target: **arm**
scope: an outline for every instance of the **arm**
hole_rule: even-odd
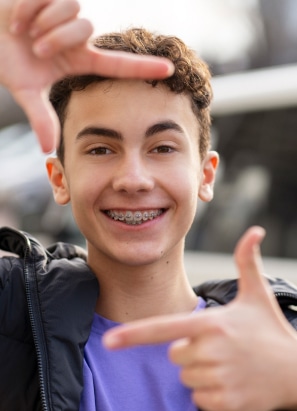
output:
[[[235,257],[240,274],[238,295],[231,303],[223,307],[209,309],[195,315],[168,316],[140,321],[122,326],[107,333],[105,337],[106,346],[112,349],[126,347],[137,344],[156,343],[173,340],[169,354],[172,361],[181,367],[181,381],[193,390],[193,401],[200,407],[209,411],[264,411],[280,409],[297,409],[297,392],[296,388],[297,368],[297,334],[284,317],[262,273],[259,244],[264,234],[260,228],[254,227],[245,234],[239,243],[235,252]]]
[[[0,74],[0,83],[6,87],[27,115],[33,129],[36,133],[44,152],[48,152],[54,149],[59,129],[58,121],[50,104],[47,97],[47,91],[50,86],[59,79],[70,74],[84,74],[89,73],[105,75],[116,77],[145,78],[160,78],[165,77],[174,71],[171,65],[167,60],[150,56],[144,57],[132,55],[127,53],[98,50],[87,43],[92,31],[92,25],[86,20],[78,17],[79,6],[76,0],[0,0],[0,53],[1,57]]]

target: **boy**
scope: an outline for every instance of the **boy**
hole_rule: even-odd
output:
[[[137,50],[142,54],[148,49],[152,55],[166,49],[166,57],[174,62],[176,74],[161,84],[156,81],[118,80],[92,76],[72,77],[64,79],[52,88],[50,98],[60,120],[62,133],[57,158],[48,158],[47,164],[56,202],[62,206],[71,200],[74,217],[87,241],[88,264],[100,283],[100,295],[97,301],[91,335],[86,346],[84,367],[85,387],[82,397],[81,409],[90,410],[95,402],[98,409],[195,409],[188,390],[179,383],[178,368],[168,362],[166,355],[167,346],[145,347],[122,353],[108,353],[101,344],[102,333],[116,324],[161,314],[198,311],[204,304],[191,288],[186,276],[183,260],[184,241],[195,215],[198,196],[204,201],[210,201],[218,157],[216,153],[209,150],[209,103],[211,98],[210,75],[206,65],[201,61],[176,38],[156,37],[143,29],[133,29],[120,34],[101,36],[96,43],[98,47]],[[102,358],[103,366],[97,367],[97,358]],[[89,395],[94,392],[94,401]],[[125,375],[130,371],[130,378]]]
[[[56,202],[61,205],[71,202],[75,219],[87,242],[87,266],[83,252],[70,245],[60,244],[47,250],[23,233],[3,228],[1,239],[3,248],[18,253],[20,258],[4,258],[1,265],[1,363],[1,409],[90,410],[146,410],[196,410],[198,406],[207,409],[270,409],[275,406],[293,406],[295,400],[289,389],[281,389],[281,393],[262,396],[246,396],[243,389],[237,393],[245,400],[227,398],[212,370],[217,368],[218,361],[207,361],[212,356],[199,348],[199,327],[193,325],[207,316],[210,332],[220,336],[224,327],[218,328],[213,317],[228,319],[236,320],[235,310],[242,324],[242,314],[250,313],[249,325],[253,324],[255,312],[262,319],[272,334],[281,335],[281,347],[296,348],[296,336],[284,320],[259,271],[253,249],[261,240],[263,232],[256,227],[243,238],[236,253],[242,278],[239,298],[222,309],[195,314],[211,303],[210,298],[226,302],[234,296],[234,283],[222,285],[225,291],[211,294],[212,285],[202,287],[194,292],[188,282],[183,263],[184,240],[194,218],[198,197],[204,201],[211,201],[218,155],[209,149],[209,105],[211,97],[210,76],[206,65],[177,38],[155,35],[143,30],[135,29],[100,37],[96,47],[145,54],[158,54],[173,60],[175,75],[163,81],[115,80],[106,75],[68,77],[53,86],[50,97],[61,123],[61,142],[58,149],[58,156],[47,159],[47,167]],[[248,361],[257,364],[260,354],[238,333],[240,344],[227,334],[215,339],[226,353],[226,339],[232,343],[231,363],[233,370],[245,357],[238,347],[247,349]],[[289,320],[296,323],[296,315],[287,307],[297,301],[294,287],[277,283],[275,289],[284,287],[288,296],[283,308]],[[112,348],[148,342],[163,344],[110,353],[104,348],[103,333],[108,330],[104,343]],[[172,360],[183,368],[183,385],[179,380],[179,368],[167,359],[167,340],[188,337],[171,348]],[[249,373],[244,369],[240,372],[241,388],[248,384],[255,389]],[[127,325],[123,330],[112,331],[115,325],[140,319],[140,326]],[[145,318],[170,314],[163,326],[163,317],[145,322]],[[261,370],[260,377],[270,377],[270,372]],[[203,375],[204,387],[197,375],[197,368]],[[260,340],[267,350],[267,340],[262,334]],[[197,360],[197,353],[206,360],[204,364]],[[252,287],[259,290],[253,301]]]

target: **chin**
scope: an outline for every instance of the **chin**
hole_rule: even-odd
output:
[[[149,253],[144,251],[138,250],[135,248],[132,256],[127,253],[123,253],[123,255],[117,255],[116,257],[119,262],[124,265],[134,267],[138,267],[150,265],[159,262],[163,257],[164,259],[164,255],[162,252],[156,253],[157,252]]]

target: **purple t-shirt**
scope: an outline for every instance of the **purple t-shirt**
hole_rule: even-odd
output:
[[[109,329],[119,324],[104,318],[95,313],[89,339],[85,348],[83,372],[84,378],[84,388],[81,399],[80,411],[170,411],[196,411],[197,407],[191,402],[191,390],[182,385],[179,379],[180,368],[170,362],[167,355],[169,344],[147,345],[115,351],[108,351],[102,344],[102,335]],[[205,301],[200,297],[195,312],[205,308]]]

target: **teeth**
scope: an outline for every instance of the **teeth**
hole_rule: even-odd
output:
[[[115,220],[118,220],[130,225],[135,225],[140,224],[148,220],[152,220],[158,216],[162,213],[161,209],[157,210],[151,210],[140,212],[142,211],[131,212],[133,211],[128,211],[124,212],[120,211],[119,212],[110,210],[106,212],[108,216]]]
[[[120,221],[124,221],[125,217],[124,213],[119,213],[118,216],[118,220]]]

